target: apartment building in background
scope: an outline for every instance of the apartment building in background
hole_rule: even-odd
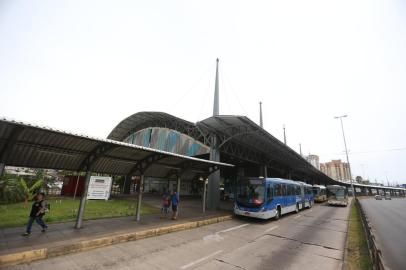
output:
[[[318,155],[310,154],[307,156],[305,156],[305,159],[316,168],[319,170],[320,170],[320,166],[319,157]]]
[[[351,177],[348,163],[344,162],[343,162],[339,159],[337,160],[333,160],[329,162],[324,163],[320,163],[320,170],[324,173],[330,177],[335,180],[346,181],[350,181]]]

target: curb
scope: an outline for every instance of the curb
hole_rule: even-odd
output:
[[[386,265],[380,248],[379,247],[371,225],[367,216],[363,209],[362,204],[357,201],[361,215],[361,220],[363,228],[367,238],[367,243],[372,264],[374,269],[380,270],[389,269]]]
[[[32,262],[38,260],[55,257],[68,254],[85,251],[106,246],[153,237],[174,232],[182,231],[221,222],[230,220],[234,217],[231,215],[226,215],[208,219],[178,224],[134,232],[108,236],[87,240],[81,241],[71,244],[67,244],[59,246],[32,250],[9,254],[4,255],[0,255],[0,266],[6,266]]]
[[[352,199],[351,202],[350,206],[349,204],[350,209],[347,218],[347,233],[345,239],[345,246],[343,254],[343,261],[341,269],[344,270],[348,269],[348,246],[349,236],[348,238],[349,232],[349,227],[351,216],[351,209],[354,203],[354,199]]]

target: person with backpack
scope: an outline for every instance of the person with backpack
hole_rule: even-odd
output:
[[[41,232],[45,232],[48,227],[42,219],[45,214],[48,210],[48,208],[47,204],[45,200],[45,194],[41,192],[37,194],[36,199],[36,200],[32,205],[31,211],[29,217],[28,223],[26,228],[26,232],[22,235],[25,236],[29,236],[31,233],[32,224],[35,222],[40,225],[42,229]]]
[[[161,218],[162,218],[166,217],[169,212],[170,203],[171,203],[169,192],[168,194],[165,189],[164,189],[162,197],[162,203],[161,214]]]
[[[172,216],[172,220],[176,220],[178,215],[178,213],[179,197],[176,190],[174,190],[172,195],[171,198],[172,210],[173,214]]]

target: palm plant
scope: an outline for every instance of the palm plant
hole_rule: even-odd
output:
[[[24,195],[24,199],[25,205],[26,206],[29,200],[31,200],[36,196],[36,192],[40,190],[44,183],[44,180],[42,179],[37,179],[31,187],[28,187],[27,182],[23,179],[21,177],[20,182],[20,184],[22,188],[22,191]]]

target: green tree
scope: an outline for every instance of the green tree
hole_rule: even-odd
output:
[[[14,178],[11,176],[4,176],[0,181],[0,200],[7,203],[13,203],[23,201],[25,197],[24,193],[19,180]]]

